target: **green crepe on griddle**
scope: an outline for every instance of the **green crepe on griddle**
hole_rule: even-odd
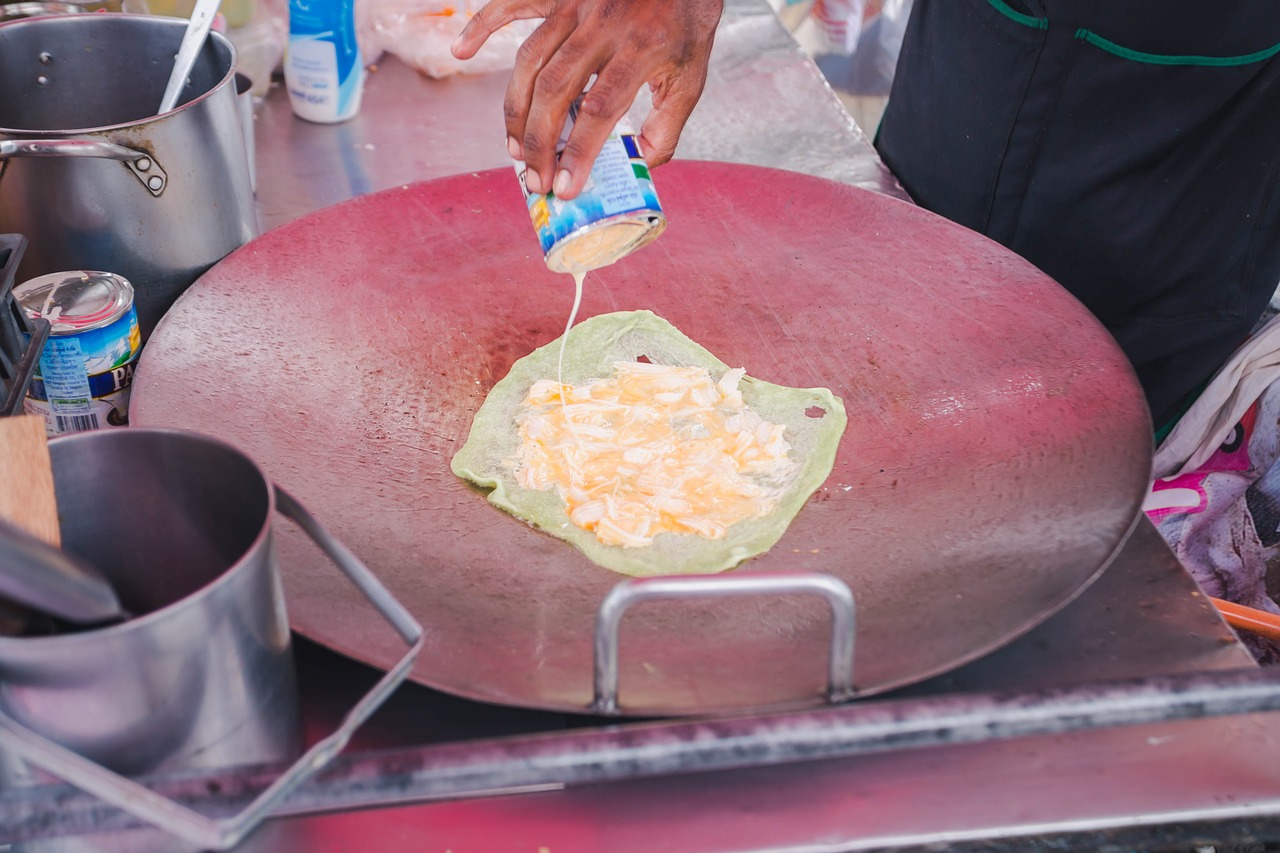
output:
[[[564,503],[556,489],[532,490],[518,486],[514,470],[520,442],[516,420],[528,391],[536,381],[556,378],[560,344],[559,338],[515,362],[507,376],[494,386],[474,418],[467,441],[451,461],[453,473],[489,491],[488,502],[532,525],[574,545],[596,564],[624,575],[647,576],[720,572],[767,551],[778,541],[810,495],[825,481],[833,466],[837,448],[847,421],[842,401],[826,389],[790,388],[745,376],[739,384],[745,404],[769,422],[784,425],[791,458],[799,463],[799,471],[770,514],[733,523],[723,538],[711,539],[692,534],[659,533],[651,545],[631,548],[600,543],[593,532],[570,523]],[[604,313],[573,326],[564,352],[563,383],[576,386],[612,374],[614,362],[644,359],[659,365],[705,367],[716,381],[731,368],[663,319],[648,311]],[[815,418],[806,412],[816,406],[826,414]]]

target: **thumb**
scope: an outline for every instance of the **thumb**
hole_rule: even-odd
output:
[[[652,107],[641,128],[639,139],[646,161],[651,167],[661,165],[669,161],[672,157],[683,129],[702,93],[706,75],[694,75],[692,80],[672,79],[655,86]]]
[[[672,158],[684,125],[691,111],[674,112],[654,105],[643,124],[639,136],[639,142],[647,164],[652,167],[664,164]]]

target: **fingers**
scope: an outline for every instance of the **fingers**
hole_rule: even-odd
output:
[[[556,179],[557,195],[563,186],[566,199],[576,195],[588,179],[591,164],[607,136],[645,82],[649,80],[654,91],[653,106],[638,135],[641,149],[649,166],[661,165],[672,158],[680,134],[704,90],[711,50],[722,8],[722,0],[650,0],[646,2],[627,4],[629,15],[621,37],[602,58],[599,75],[584,103],[584,109],[567,142]],[[611,4],[602,3],[600,9],[607,9]]]
[[[451,45],[451,51],[456,58],[463,60],[472,58],[494,32],[513,21],[544,17],[547,3],[534,0],[489,0],[470,19]]]
[[[644,83],[652,80],[655,90],[654,111],[644,125],[640,139],[649,164],[656,165],[670,160],[682,129],[702,92],[712,43],[723,0],[491,0],[469,21],[452,48],[458,58],[471,57],[492,33],[514,20],[540,17],[545,19],[520,47],[503,102],[509,153],[526,164],[526,187],[534,192],[554,191],[566,200],[575,197],[589,179],[590,167],[610,133]],[[557,159],[557,149],[571,103],[579,97],[594,76]]]
[[[583,99],[574,125],[566,141],[555,171],[553,188],[557,196],[567,199],[576,197],[589,178],[591,167],[609,135],[626,112],[642,82],[634,65],[619,57],[615,58],[603,69]]]
[[[571,39],[577,22],[567,14],[552,14],[521,46],[504,101],[504,111],[509,151],[527,165],[526,184],[532,192],[546,192],[551,190],[556,165],[557,145],[566,121],[570,105],[583,91],[596,62],[593,48],[583,39]]]

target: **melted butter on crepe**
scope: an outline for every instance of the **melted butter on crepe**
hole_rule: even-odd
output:
[[[455,474],[488,490],[490,503],[572,544],[601,567],[632,576],[719,572],[768,550],[781,538],[794,516],[830,473],[847,418],[841,401],[826,389],[791,388],[757,380],[727,366],[651,311],[600,314],[573,327],[564,356],[565,398],[561,402],[556,375],[560,341],[553,342],[516,361],[508,375],[493,387],[474,419],[468,439],[451,462]],[[574,424],[572,441],[584,450],[607,450],[585,466],[595,474],[573,484],[563,470],[586,460],[555,437],[554,410],[563,404],[562,418]],[[531,431],[565,454],[563,462],[541,457],[527,440]],[[669,489],[683,477],[686,485],[699,480],[711,493]],[[602,404],[575,409],[588,401],[576,397],[602,393]],[[603,526],[606,493],[613,504],[614,521]],[[653,447],[631,444],[625,436],[656,439]],[[650,416],[666,420],[666,425],[644,426]],[[741,467],[733,476],[714,467]],[[625,517],[634,511],[649,521]],[[618,490],[600,484],[617,480]],[[640,512],[632,501],[649,504]]]

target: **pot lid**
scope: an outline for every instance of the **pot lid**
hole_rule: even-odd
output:
[[[66,271],[46,274],[25,282],[14,289],[15,298],[30,318],[49,320],[54,335],[86,331],[108,325],[125,314],[133,304],[134,292],[131,284],[123,277],[113,273],[97,271]]]

